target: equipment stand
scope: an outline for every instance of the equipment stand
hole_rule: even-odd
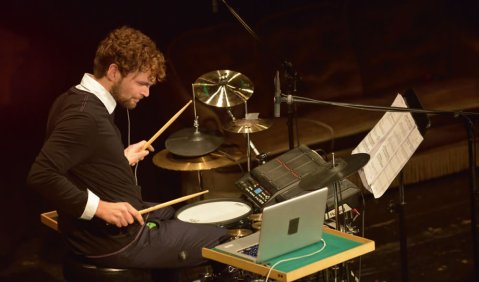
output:
[[[287,124],[288,128],[289,148],[290,150],[295,147],[294,136],[294,127],[295,109],[294,100],[291,98],[295,95],[297,91],[297,84],[299,80],[299,76],[297,72],[292,68],[292,63],[288,61],[284,61],[283,64],[284,72],[284,76],[287,81],[287,93],[290,93],[286,101],[288,106],[288,120]]]
[[[294,149],[294,106],[292,103],[288,103],[288,119],[287,123],[288,131],[289,149],[291,150]]]
[[[251,168],[251,148],[250,133],[248,132],[246,133],[247,141],[247,171],[250,172]]]
[[[402,170],[399,174],[399,185],[398,189],[399,197],[399,204],[391,203],[389,207],[390,208],[390,212],[394,212],[398,213],[399,221],[400,248],[401,262],[401,273],[402,281],[407,282],[408,280],[408,263],[407,240],[407,234],[405,216],[405,208],[406,204],[405,200],[404,183],[404,174]]]
[[[200,192],[204,191],[203,179],[202,172],[203,171],[199,170],[197,171],[197,175],[199,187]],[[204,200],[204,195],[201,195],[200,198],[200,200]]]
[[[402,170],[399,175],[399,196],[400,196],[398,209],[399,215],[400,242],[401,260],[402,277],[402,281],[407,282],[408,280],[408,264],[407,241],[407,234],[405,216],[405,208],[406,204],[405,200],[404,183],[404,174]]]
[[[470,202],[471,222],[471,226],[473,249],[474,271],[475,281],[479,281],[479,251],[478,247],[477,216],[477,207],[476,202],[478,193],[477,190],[476,165],[475,141],[474,124],[470,118],[466,115],[462,115],[465,120],[465,125],[468,137],[468,153],[470,176]]]

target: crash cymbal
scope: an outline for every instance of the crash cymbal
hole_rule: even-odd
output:
[[[227,131],[235,133],[253,133],[265,130],[271,127],[272,123],[270,120],[260,119],[237,119],[237,120],[229,122],[229,123],[224,129]]]
[[[252,82],[244,75],[238,72],[227,70],[217,70],[205,74],[201,76],[192,84],[195,97],[202,102],[208,105],[218,107],[232,107],[236,105],[245,103],[250,98],[253,93],[254,88]]]
[[[176,132],[167,138],[165,142],[165,147],[171,152],[176,155],[186,157],[195,157],[205,155],[214,151],[223,143],[224,139],[222,136],[202,132],[195,128],[187,128]]]
[[[343,158],[339,158],[335,160],[335,165],[334,167],[331,161],[323,165],[316,171],[303,177],[299,183],[299,187],[304,190],[315,190],[324,187],[329,186],[334,183],[349,176],[364,166],[370,160],[370,155],[365,153],[359,153]]]
[[[153,163],[160,168],[177,171],[193,171],[208,170],[235,164],[243,155],[237,147],[231,146],[222,146],[218,149],[210,154],[198,157],[182,157],[174,154],[166,149],[156,153],[153,157]]]

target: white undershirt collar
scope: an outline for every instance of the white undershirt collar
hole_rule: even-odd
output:
[[[82,78],[81,83],[75,86],[77,89],[89,92],[93,94],[99,98],[106,108],[109,114],[112,114],[117,104],[111,93],[106,90],[98,81],[94,79],[93,74],[85,73]]]

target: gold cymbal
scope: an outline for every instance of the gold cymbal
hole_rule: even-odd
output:
[[[193,171],[208,170],[226,166],[234,164],[241,158],[242,154],[237,147],[228,146],[230,147],[223,146],[215,151],[206,155],[197,157],[184,157],[176,155],[166,149],[156,153],[153,157],[153,163],[158,167],[170,170],[181,171]]]
[[[241,73],[229,70],[217,70],[202,75],[192,84],[195,97],[202,102],[208,105],[218,107],[230,107],[244,103],[252,96],[254,87],[250,79]]]
[[[265,130],[271,127],[272,123],[270,120],[260,119],[237,119],[237,120],[229,122],[229,123],[224,129],[227,131],[235,133],[253,133]]]

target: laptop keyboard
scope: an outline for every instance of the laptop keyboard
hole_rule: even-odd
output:
[[[257,257],[258,249],[258,244],[239,250],[238,252],[244,254],[254,257]]]

